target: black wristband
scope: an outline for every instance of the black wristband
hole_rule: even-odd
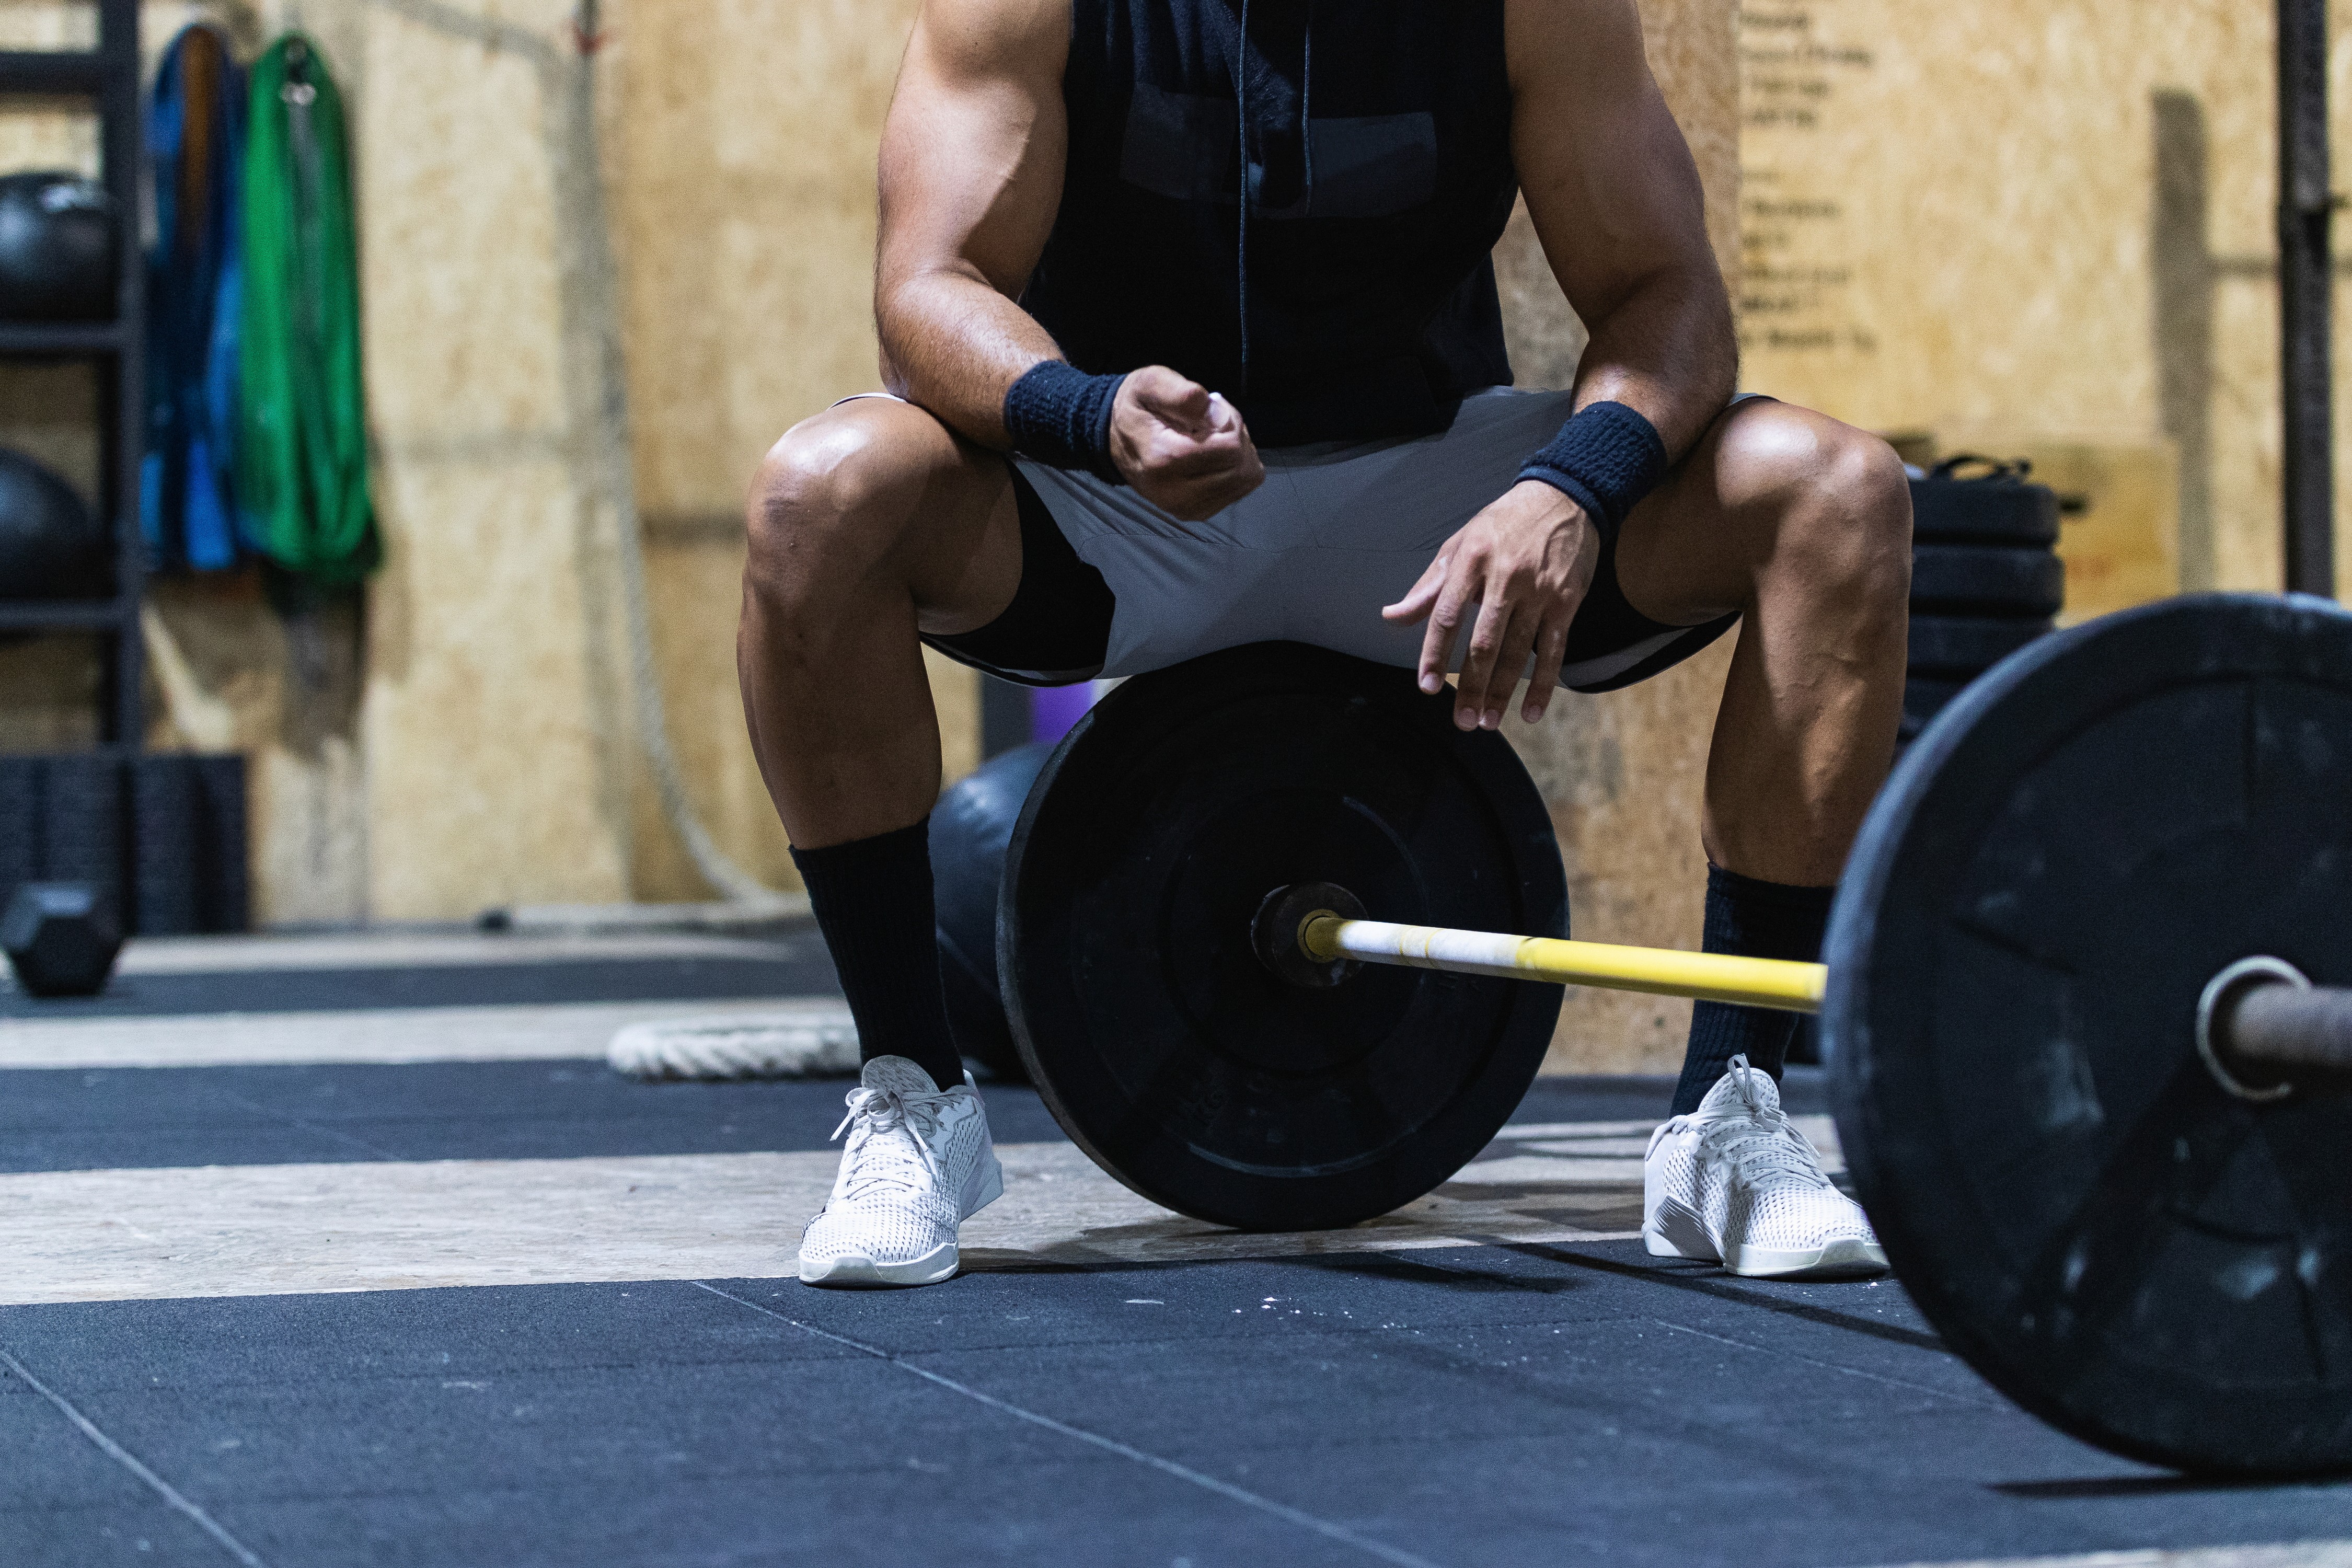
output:
[[[1668,465],[1667,448],[1653,424],[1636,410],[1617,402],[1599,402],[1576,413],[1550,443],[1529,458],[1518,478],[1549,484],[1580,503],[1605,541],[1613,541],[1626,516],[1664,477]]]
[[[1087,470],[1110,482],[1121,481],[1108,448],[1113,404],[1125,374],[1091,375],[1061,360],[1045,360],[1030,368],[1006,390],[1002,416],[1015,452],[1055,468]]]

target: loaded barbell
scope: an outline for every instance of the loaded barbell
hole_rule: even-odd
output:
[[[1342,1226],[1388,1212],[1439,1186],[1493,1139],[1528,1088],[1552,1038],[1561,991],[1527,977],[1820,1011],[1832,1107],[1853,1181],[1906,1288],[1947,1345],[2035,1415],[2116,1452],[2193,1470],[2284,1475],[2352,1468],[2352,1125],[2345,1112],[2352,951],[2352,616],[2320,600],[2211,595],[2145,607],[2041,639],[1969,689],[1914,743],[1873,807],[1848,863],[1820,966],[1573,942],[1555,827],[1524,767],[1500,735],[1459,731],[1403,672],[1291,644],[1231,649],[1123,684],[1064,740],[1023,808],[1001,891],[998,962],[1014,1037],[1042,1096],[1072,1139],[1126,1185],[1171,1208],[1223,1225],[1282,1231]]]
[[[1260,953],[1279,974],[1296,961],[1320,971],[1361,962],[1480,975],[1610,988],[1818,1015],[1829,972],[1824,964],[1615,945],[1376,921],[1335,908],[1355,900],[1332,884],[1309,884],[1270,893],[1256,926]],[[2214,975],[2199,999],[2195,1035],[2200,1058],[2224,1089],[2250,1100],[2285,1098],[2301,1083],[2324,1089],[2352,1088],[2352,987],[2319,987],[2285,961],[2262,956],[2239,960]]]

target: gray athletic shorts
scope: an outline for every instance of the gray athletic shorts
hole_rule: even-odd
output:
[[[1403,597],[1446,540],[1513,486],[1527,458],[1550,440],[1571,411],[1570,393],[1490,389],[1466,397],[1449,429],[1429,436],[1263,450],[1266,481],[1249,496],[1202,522],[1181,523],[1120,484],[1013,458],[1023,511],[1024,580],[1013,604],[994,623],[971,633],[925,638],[948,657],[1028,684],[1143,673],[1234,646],[1268,640],[1294,640],[1407,668],[1418,664],[1425,626],[1391,625],[1379,611]],[[1561,682],[1588,692],[1627,685],[1687,658],[1736,625],[1736,615],[1691,627],[1662,625],[1633,610],[1617,584],[1612,552],[1606,552],[1571,630]],[[1468,640],[1457,638],[1456,666]]]

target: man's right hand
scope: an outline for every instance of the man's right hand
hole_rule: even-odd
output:
[[[1111,456],[1121,476],[1139,495],[1183,521],[1202,521],[1249,494],[1264,481],[1265,469],[1238,411],[1226,400],[1166,367],[1149,366],[1128,374],[1113,405],[1109,440]]]

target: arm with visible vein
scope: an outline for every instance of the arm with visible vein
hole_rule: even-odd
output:
[[[1698,439],[1735,390],[1738,353],[1727,294],[1706,231],[1703,190],[1694,159],[1649,68],[1635,0],[1508,0],[1507,46],[1513,92],[1513,153],[1530,216],[1558,281],[1591,335],[1575,381],[1577,408],[1609,400],[1627,405],[1649,419],[1676,458]]]
[[[874,298],[885,385],[970,438],[999,449],[1009,444],[1002,412],[1007,387],[1040,361],[1061,357],[1050,334],[1015,303],[1045,246],[1061,196],[1067,130],[1060,84],[1070,29],[1069,0],[926,0],[908,46],[885,127],[880,155],[880,219]]]

